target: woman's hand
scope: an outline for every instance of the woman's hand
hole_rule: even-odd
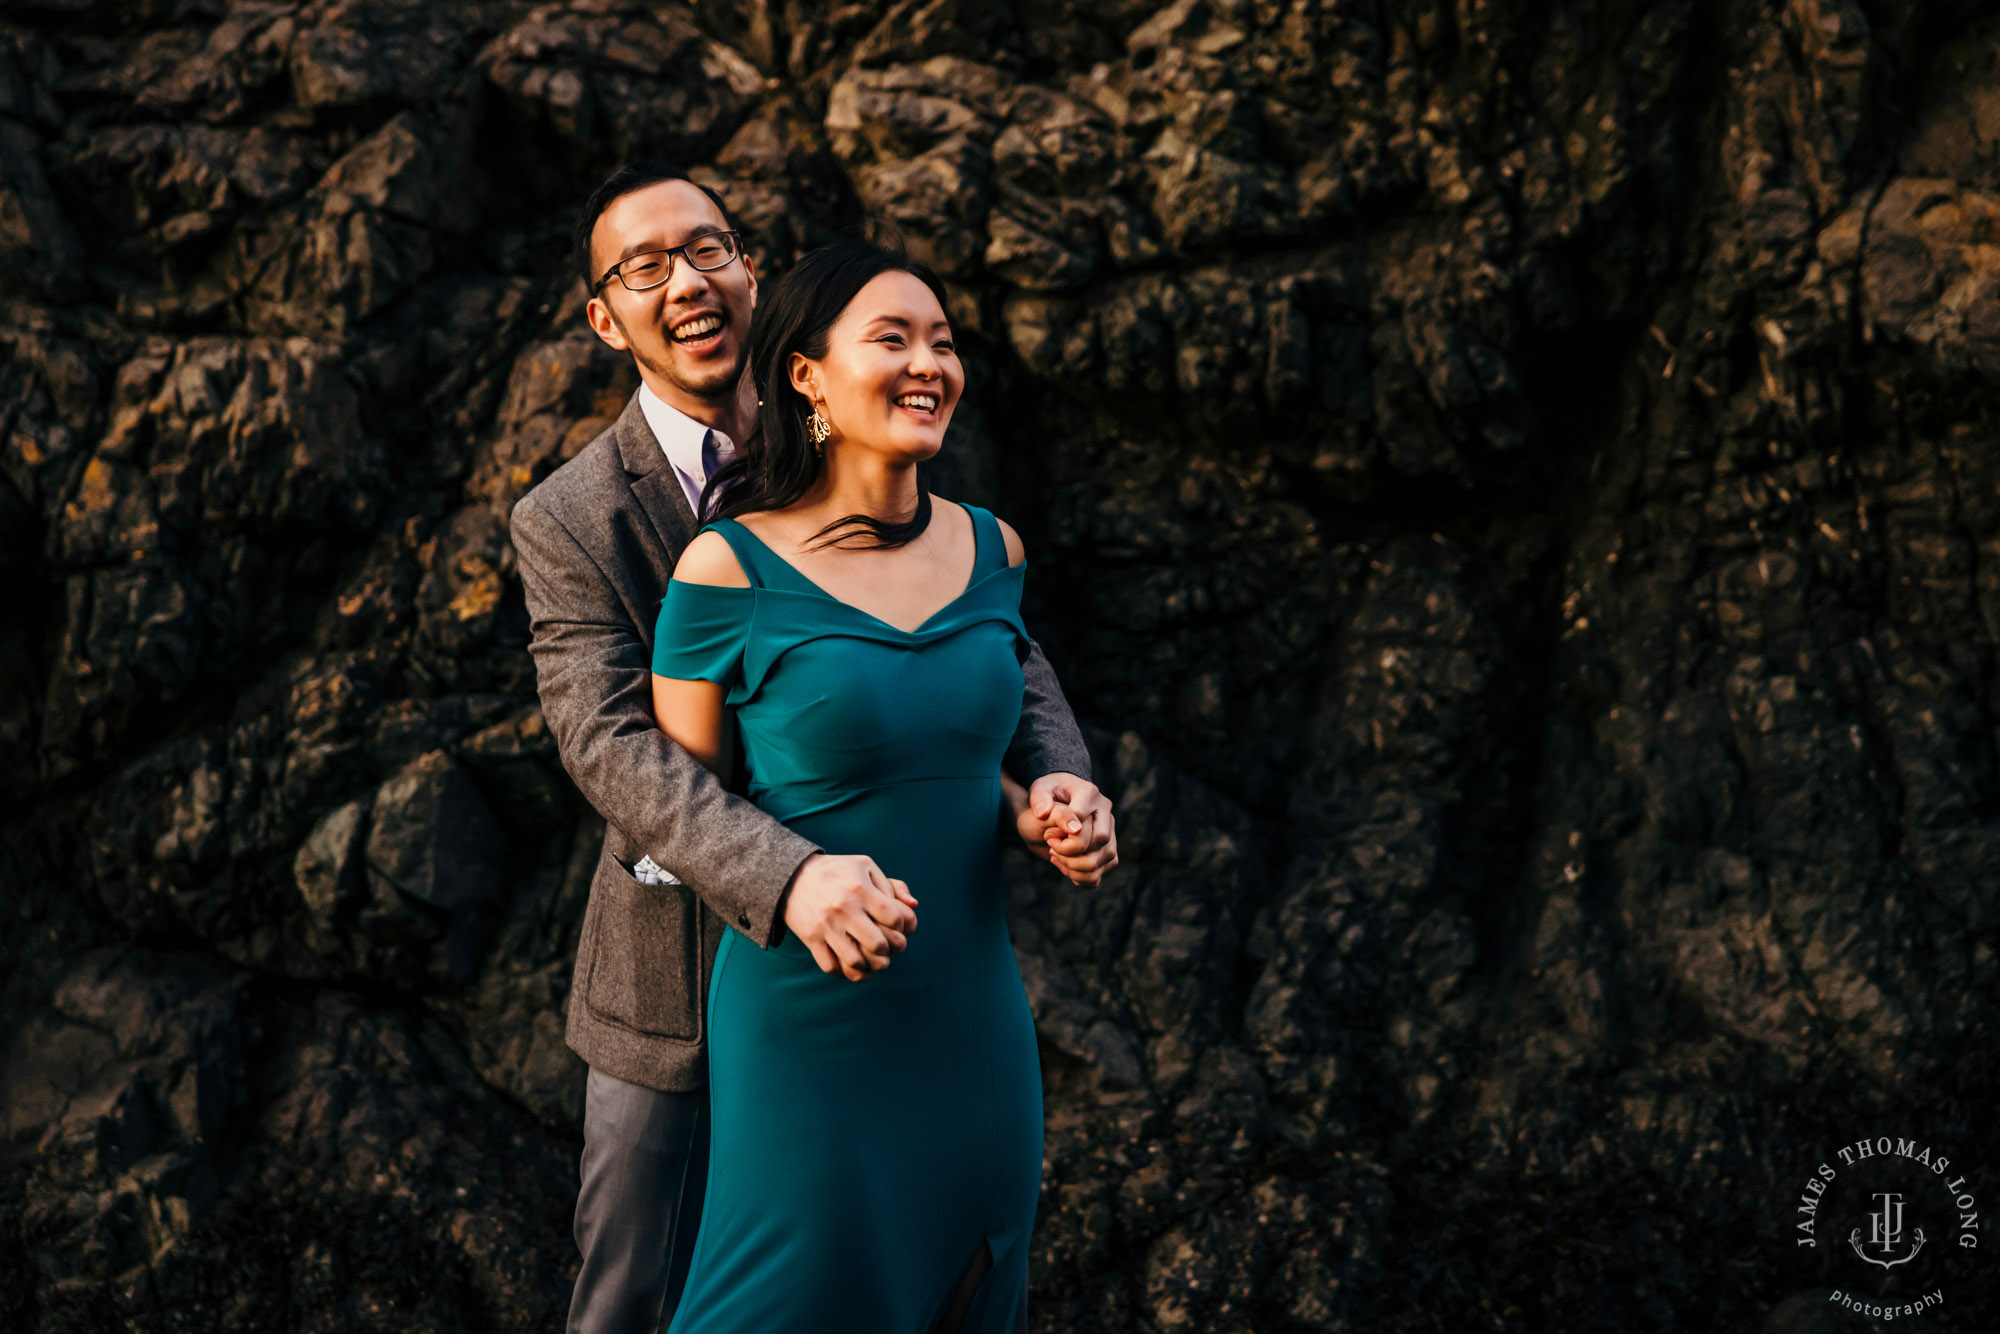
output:
[[[1015,828],[1032,855],[1051,864],[1075,884],[1096,886],[1117,860],[1115,827],[1110,800],[1092,783],[1073,774],[1053,773],[1036,780],[1033,789],[1025,789],[1003,770],[1002,787]]]

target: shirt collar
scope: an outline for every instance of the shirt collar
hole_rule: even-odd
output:
[[[643,383],[639,391],[640,406],[647,422],[670,464],[693,482],[697,492],[706,485],[708,478],[703,463],[702,446],[711,429],[666,403]],[[713,430],[719,461],[727,464],[737,451],[733,440],[723,431]]]

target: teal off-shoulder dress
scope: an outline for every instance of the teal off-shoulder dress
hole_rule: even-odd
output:
[[[708,1183],[689,1278],[669,1334],[929,1334],[949,1306],[965,1310],[962,1330],[998,1333],[1024,1328],[1028,1242],[1037,1205],[1043,1144],[1041,1080],[1033,1023],[1007,931],[1001,871],[1003,808],[999,771],[1024,703],[1021,661],[1030,644],[1018,610],[1025,566],[1009,566],[996,518],[971,505],[978,554],[965,591],[912,632],[902,630],[826,593],[734,519],[709,523],[730,543],[751,585],[745,589],[671,581],[658,618],[654,672],[724,684],[740,725],[752,801],[830,853],[867,854],[918,898],[918,927],[887,968],[858,983],[822,971],[796,936],[765,950],[732,929],[719,944],[708,994],[708,1062],[712,1133]],[[983,1243],[993,1262],[967,1309],[953,1297]]]

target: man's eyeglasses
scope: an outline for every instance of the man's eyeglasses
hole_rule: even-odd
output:
[[[725,266],[737,258],[741,250],[740,235],[733,230],[703,234],[677,247],[631,255],[609,269],[591,290],[596,296],[614,276],[631,292],[644,292],[665,283],[670,277],[676,257],[684,258],[698,271],[711,271]]]

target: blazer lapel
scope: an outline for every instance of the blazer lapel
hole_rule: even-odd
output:
[[[676,561],[696,530],[695,518],[676,470],[669,465],[662,448],[646,420],[636,391],[613,427],[623,468],[630,476],[633,495],[647,515],[671,561]]]

